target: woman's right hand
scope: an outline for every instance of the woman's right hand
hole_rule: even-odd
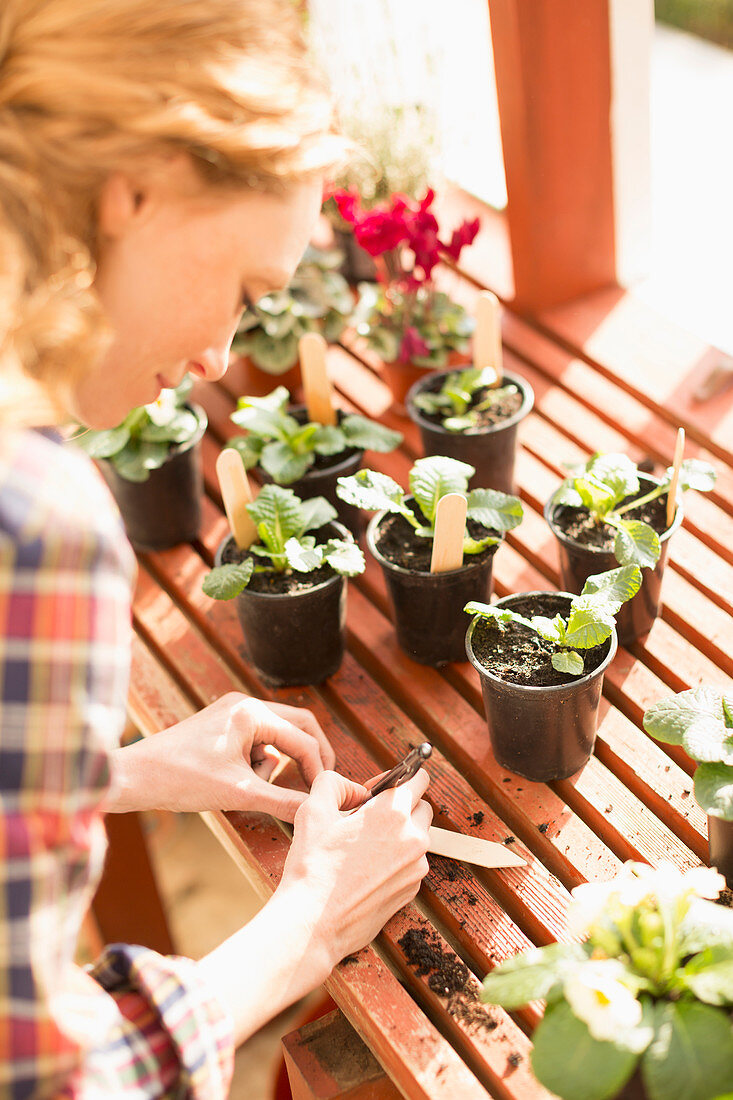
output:
[[[394,913],[413,898],[429,868],[426,856],[432,809],[422,797],[430,783],[427,772],[422,768],[409,782],[383,792],[361,806],[367,789],[334,772],[324,771],[315,777],[309,796],[296,812],[294,837],[277,893],[293,894],[295,919],[308,922],[311,933],[311,950],[321,954],[325,977],[341,958],[370,942]],[[356,813],[342,813],[360,805]]]

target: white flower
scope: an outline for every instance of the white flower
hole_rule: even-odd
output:
[[[176,391],[173,389],[167,389],[163,388],[155,402],[146,405],[145,408],[153,424],[157,426],[165,426],[172,418],[176,409]]]
[[[616,959],[600,960],[592,960],[578,968],[564,983],[564,996],[574,1014],[586,1024],[592,1036],[600,1041],[620,1041],[628,1044],[629,1033],[642,1021],[642,1006],[621,980],[626,973],[624,966]]]
[[[685,871],[684,880],[687,890],[695,896],[711,900],[715,900],[726,887],[726,879],[714,869],[704,866],[699,866]]]

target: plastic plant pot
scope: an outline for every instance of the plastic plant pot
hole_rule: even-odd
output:
[[[364,527],[361,509],[342,500],[335,494],[338,478],[354,474],[362,466],[364,451],[351,448],[347,453],[333,456],[333,463],[319,468],[311,467],[304,476],[288,485],[301,500],[323,495],[336,509],[338,521],[348,528],[351,533],[358,538]],[[290,408],[289,413],[305,422],[306,416],[305,406],[299,405]],[[260,480],[265,484],[273,482],[273,478],[258,465],[257,473]]]
[[[253,664],[264,681],[271,686],[307,685],[320,683],[336,672],[342,662],[345,644],[346,588],[344,576],[335,574],[326,580],[300,592],[290,593],[255,592],[246,587],[235,599],[238,617]],[[340,524],[334,522],[316,532],[319,542],[331,537],[351,539],[350,533]],[[221,565],[226,546],[233,541],[229,535],[217,548],[214,565]]]
[[[407,569],[386,559],[377,547],[379,525],[389,513],[381,512],[373,517],[367,528],[367,546],[381,567],[393,606],[397,639],[400,646],[411,659],[419,663],[436,667],[452,661],[465,661],[465,634],[468,617],[462,607],[471,600],[486,601],[490,597],[493,556],[500,543],[479,560],[467,559],[461,568],[435,574]]]
[[[733,889],[733,820],[727,820],[708,814],[709,861],[725,878],[729,888]]]
[[[660,536],[660,556],[654,568],[643,568],[642,573],[642,585],[636,595],[622,606],[616,617],[616,629],[619,642],[623,645],[627,645],[648,633],[661,609],[661,589],[663,573],[668,555],[670,538],[682,523],[683,515],[682,505],[678,502],[672,524]],[[589,576],[615,569],[619,564],[613,551],[584,545],[566,535],[557,522],[555,516],[558,507],[554,495],[545,503],[544,516],[558,543],[562,587],[572,593],[579,594]],[[640,473],[639,480],[644,492],[659,483],[659,479]]]
[[[203,478],[200,454],[200,442],[207,425],[206,413],[199,405],[187,405],[196,415],[200,424],[196,433],[190,440],[174,447],[163,465],[150,471],[150,477],[144,482],[131,481],[122,477],[110,461],[98,460],[98,466],[119,507],[128,537],[135,549],[142,551],[164,550],[197,537],[201,522],[201,501],[203,493]]]
[[[406,401],[408,415],[420,429],[424,455],[444,455],[469,463],[477,470],[469,483],[469,488],[493,488],[509,494],[515,494],[514,475],[518,426],[531,410],[534,403],[534,393],[528,381],[504,371],[504,383],[516,385],[522,395],[522,404],[514,414],[498,423],[473,432],[451,432],[429,418],[414,405],[414,397],[427,389],[437,389],[451,371],[442,371],[418,380],[409,391]]]
[[[491,746],[498,763],[513,773],[537,782],[567,778],[581,769],[589,761],[595,742],[598,712],[604,672],[615,655],[617,644],[615,631],[607,641],[608,651],[601,663],[586,675],[559,685],[536,686],[507,682],[490,671],[477,659],[473,646],[473,638],[482,621],[474,618],[468,629],[465,642],[468,656],[480,677]],[[567,615],[572,597],[569,593],[527,592],[504,597],[495,606],[511,609],[527,600],[536,601],[535,609],[522,608],[522,614]]]

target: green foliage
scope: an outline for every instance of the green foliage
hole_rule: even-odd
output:
[[[536,1077],[546,1088],[567,1100],[611,1100],[631,1076],[639,1057],[633,1052],[606,1041],[599,1041],[592,1036],[587,1027],[572,1011],[567,1002],[561,1001],[549,1008],[535,1032],[531,1063]]]
[[[421,392],[414,397],[414,405],[424,413],[440,415],[443,427],[449,431],[458,432],[470,430],[478,425],[481,413],[512,394],[519,393],[517,386],[511,384],[487,390],[481,400],[474,404],[476,395],[496,381],[496,374],[492,368],[479,369],[469,368],[448,374],[437,392]]]
[[[643,721],[646,732],[661,742],[682,746],[690,757],[700,763],[695,773],[695,797],[707,814],[733,821],[733,696],[709,687],[699,687],[660,700],[645,712]]]
[[[347,282],[337,270],[341,262],[341,253],[322,251],[309,246],[288,288],[265,296],[245,310],[232,346],[237,353],[249,356],[257,367],[273,375],[282,374],[296,364],[299,354],[298,343],[301,336],[308,332],[317,331],[329,342],[336,342],[349,321],[354,304]]]
[[[598,525],[605,523],[616,529],[614,552],[619,564],[653,568],[658,560],[660,553],[660,538],[651,526],[643,522],[623,519],[624,512],[651,501],[668,492],[672,475],[672,467],[668,468],[664,477],[651,491],[625,504],[621,503],[625,498],[639,493],[640,485],[637,466],[626,455],[618,453],[601,454],[597,453],[585,464],[573,468],[570,477],[563,482],[553,498],[554,503],[576,508],[586,507]],[[682,462],[678,484],[679,493],[691,488],[708,492],[715,484],[716,474],[712,466],[694,458]]]
[[[191,379],[187,375],[176,389],[163,390],[156,402],[133,409],[121,424],[112,429],[100,430],[79,429],[73,439],[91,458],[110,461],[121,477],[130,481],[141,482],[148,480],[151,471],[162,466],[174,448],[192,439],[202,428],[202,421],[194,410],[185,405],[192,386]]]
[[[363,571],[365,566],[363,553],[353,540],[331,539],[318,545],[314,536],[306,534],[334,520],[337,512],[324,498],[318,497],[302,501],[290,490],[272,484],[262,488],[255,501],[246,507],[257,526],[258,540],[248,548],[254,558],[266,560],[267,564],[255,564],[252,557],[239,564],[229,563],[213,568],[202,583],[204,593],[216,599],[231,599],[240,593],[249,583],[254,572],[281,572],[291,571],[309,573],[323,565],[329,565],[337,574],[352,576]]]
[[[303,424],[287,412],[291,396],[285,387],[280,386],[264,397],[241,397],[231,418],[235,424],[248,430],[246,436],[233,438],[226,444],[239,452],[247,469],[259,465],[280,485],[288,485],[300,479],[314,463],[316,455],[337,455],[351,448],[371,450],[384,453],[391,451],[401,443],[403,436],[397,432],[357,414],[350,414],[341,418],[337,427],[310,422]]]
[[[468,483],[475,470],[470,465],[446,456],[430,456],[416,461],[408,475],[412,498],[420,513],[416,515],[402,487],[388,476],[368,469],[358,471],[355,475],[338,478],[337,495],[346,502],[369,511],[385,511],[402,515],[411,525],[419,537],[434,539],[437,502],[444,496],[451,493],[462,493],[467,499],[467,518],[501,532],[512,529],[521,522],[523,512],[521,503],[518,498],[490,489],[467,490]],[[499,542],[499,538],[488,536],[478,540],[472,539],[466,530],[464,537],[464,553],[475,554]]]
[[[412,365],[433,369],[440,369],[446,366],[451,352],[466,352],[474,327],[473,318],[457,303],[453,301],[443,292],[436,291],[432,286],[422,286],[409,292],[393,285],[387,287],[371,283],[361,283],[358,288],[360,296],[354,315],[357,333],[365,338],[369,346],[386,362],[398,361],[406,328],[414,329],[427,348],[427,354],[410,356]]]
[[[467,613],[492,621],[502,630],[510,623],[526,626],[559,649],[551,657],[551,663],[556,670],[571,675],[582,675],[584,670],[583,657],[572,649],[589,649],[601,644],[610,637],[615,621],[615,616],[622,604],[633,597],[641,585],[641,572],[637,565],[629,565],[588,578],[580,595],[573,598],[567,620],[558,614],[552,619],[542,616],[534,616],[530,619],[508,609],[478,602],[470,602],[463,608]]]

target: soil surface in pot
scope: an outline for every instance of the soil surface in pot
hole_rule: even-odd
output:
[[[318,585],[336,575],[334,570],[327,564],[309,573],[301,573],[288,571],[280,573],[272,572],[254,572],[247,586],[247,591],[272,594],[284,594],[302,592]],[[232,539],[224,549],[222,556],[222,564],[239,564],[251,557],[254,561],[256,566],[264,564],[267,560],[238,548]]]
[[[401,514],[388,514],[380,524],[376,540],[377,547],[382,555],[390,562],[415,572],[429,573],[434,540],[417,536],[413,527]],[[489,535],[499,536],[497,532],[469,519],[466,526],[471,537],[478,540]],[[476,555],[464,555],[464,564],[484,560],[496,551],[497,545],[493,545]],[[423,518],[417,507],[408,502],[415,515],[423,522]]]
[[[716,904],[726,907],[733,908],[733,891],[729,888],[725,888],[716,900]]]
[[[340,452],[330,455],[314,454],[314,461],[306,473],[315,470],[326,470],[360,453],[360,448],[348,448]],[[291,408],[286,411],[297,420],[299,424],[304,425],[310,421],[306,408],[293,409]],[[337,419],[339,424],[348,414],[341,410],[337,410]]]
[[[606,551],[613,551],[616,535],[616,529],[607,523],[597,524],[586,507],[576,508],[562,505],[555,508],[552,516],[553,522],[567,537],[583,545]],[[667,530],[666,514],[667,498],[666,492],[654,500],[624,513],[624,519],[641,521],[652,527],[659,536]],[[636,498],[629,495],[618,507]],[[645,487],[636,497],[645,495],[650,487]]]
[[[471,644],[477,660],[491,673],[504,681],[530,686],[547,686],[567,684],[579,678],[555,670],[551,663],[551,658],[556,649],[551,643],[541,638],[536,632],[521,624],[509,623],[501,627],[489,620],[479,620],[473,632]],[[511,610],[527,618],[540,614],[551,618],[560,613],[567,616],[568,602],[566,598],[549,593],[541,599],[537,597],[514,601]],[[583,657],[585,674],[590,673],[602,663],[609,651],[610,643],[609,639],[602,644],[587,650],[573,649]]]
[[[515,415],[523,403],[523,396],[518,387],[516,391],[507,395],[493,404],[489,408],[478,413],[478,420],[475,426],[457,434],[474,434],[481,431]],[[490,387],[483,387],[474,394],[468,411],[472,410],[490,395],[492,391]],[[441,426],[449,414],[432,414],[420,410],[420,415],[426,420],[437,425]],[[427,384],[423,387],[423,392],[438,392],[445,378],[440,378]]]

